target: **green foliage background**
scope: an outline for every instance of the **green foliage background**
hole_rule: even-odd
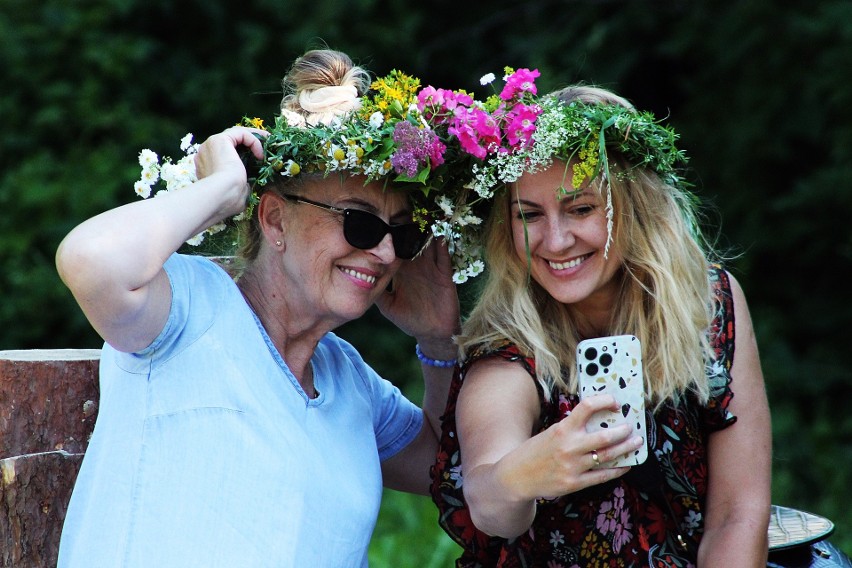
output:
[[[681,132],[701,195],[714,210],[706,222],[722,248],[739,254],[729,267],[745,287],[756,326],[773,414],[775,440],[773,501],[826,515],[838,524],[834,542],[852,551],[852,513],[844,504],[852,478],[852,419],[847,409],[852,373],[850,286],[852,189],[852,3],[841,0],[771,2],[596,0],[493,0],[485,5],[435,0],[423,4],[398,0],[247,0],[238,3],[189,0],[0,0],[0,214],[0,349],[97,347],[101,344],[56,276],[52,257],[61,237],[84,218],[133,199],[132,184],[138,176],[137,153],[143,146],[174,156],[186,131],[200,140],[249,115],[271,118],[277,108],[280,80],[293,58],[321,41],[347,52],[378,75],[399,67],[436,86],[479,90],[478,77],[506,66],[540,68],[543,91],[579,81],[607,86],[668,120]],[[456,550],[436,527],[434,509],[427,499],[388,492],[371,551],[372,566],[449,566]],[[412,344],[372,312],[341,330],[379,370],[417,400],[419,376]]]

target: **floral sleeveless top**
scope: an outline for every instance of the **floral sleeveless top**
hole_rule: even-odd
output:
[[[710,385],[710,401],[701,407],[689,396],[676,406],[668,405],[647,418],[649,458],[658,462],[664,478],[659,491],[647,492],[647,485],[634,482],[630,473],[611,482],[550,500],[539,499],[534,523],[527,532],[513,539],[492,537],[476,529],[471,520],[463,495],[463,465],[456,434],[455,405],[466,371],[473,362],[488,357],[498,357],[521,364],[536,383],[541,408],[538,433],[569,415],[579,400],[576,395],[553,390],[548,400],[535,377],[535,361],[509,342],[494,348],[473,353],[454,377],[442,423],[442,434],[436,462],[431,471],[431,495],[440,512],[439,521],[444,530],[464,549],[456,568],[499,568],[542,567],[546,568],[613,567],[695,567],[695,556],[703,531],[703,516],[708,482],[707,443],[709,433],[729,427],[737,420],[727,409],[732,397],[730,371],[734,353],[734,311],[728,276],[721,268],[711,267],[711,278],[718,310],[710,331],[711,344],[717,357],[706,369]],[[677,541],[678,534],[687,541],[686,551]]]

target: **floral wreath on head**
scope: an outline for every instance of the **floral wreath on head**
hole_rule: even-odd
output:
[[[282,111],[267,129],[260,118],[243,119],[242,124],[266,130],[263,161],[258,165],[247,209],[233,220],[246,220],[264,187],[275,180],[310,173],[346,172],[364,177],[366,182],[383,181],[412,192],[413,214],[421,229],[445,240],[453,261],[455,283],[462,283],[483,272],[481,233],[482,219],[473,212],[478,204],[487,204],[500,191],[523,174],[542,170],[558,159],[572,163],[571,188],[560,188],[566,195],[574,192],[585,182],[602,174],[606,182],[610,175],[606,148],[611,147],[623,154],[633,166],[650,169],[676,190],[690,194],[678,169],[687,162],[684,153],[674,146],[678,136],[648,113],[616,105],[564,103],[552,97],[538,97],[535,79],[540,75],[537,70],[505,68],[504,88],[481,102],[465,92],[420,86],[420,80],[396,70],[372,83],[371,92],[355,101],[347,101],[345,113],[323,112],[324,120],[313,122],[294,112]],[[140,152],[141,178],[134,186],[140,197],[149,197],[156,182],[166,186],[158,192],[177,190],[195,181],[194,156],[198,148],[189,133],[180,143],[185,155],[175,163],[168,156],[161,161],[151,149]],[[198,245],[206,235],[224,230],[230,223],[219,223],[187,242]],[[612,206],[608,191],[607,212],[611,239]],[[495,78],[492,73],[479,80],[483,86],[492,83]]]
[[[612,241],[613,207],[609,182],[611,178],[608,149],[616,150],[628,161],[629,169],[615,173],[618,179],[630,178],[632,168],[643,168],[653,172],[671,189],[691,202],[697,200],[690,190],[691,184],[681,175],[688,161],[685,152],[677,147],[678,134],[670,127],[662,124],[652,113],[611,102],[562,101],[554,95],[538,96],[534,87],[517,91],[507,99],[505,87],[500,95],[507,109],[521,104],[536,111],[533,125],[523,132],[529,136],[522,143],[509,148],[496,145],[486,146],[486,155],[480,163],[473,165],[473,200],[489,200],[525,173],[533,173],[546,169],[557,159],[566,163],[565,183],[557,191],[557,197],[578,194],[587,182],[598,178],[602,180],[601,188],[606,194],[607,240],[604,252],[606,256]],[[516,72],[507,67],[505,77],[507,86],[522,72],[530,82],[539,75],[538,71],[520,70]],[[492,73],[481,78],[482,85],[495,81]]]

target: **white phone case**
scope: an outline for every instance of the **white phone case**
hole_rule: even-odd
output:
[[[621,408],[620,412],[602,411],[594,414],[587,423],[587,431],[592,432],[626,423],[630,424],[634,432],[647,440],[646,430],[644,386],[640,341],[633,335],[620,335],[583,340],[579,343],[577,351],[577,366],[581,399],[600,394],[610,394],[617,400]],[[647,442],[635,451],[608,462],[602,463],[599,467],[617,467],[639,465],[647,459]]]

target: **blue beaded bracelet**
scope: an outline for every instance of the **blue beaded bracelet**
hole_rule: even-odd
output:
[[[416,344],[415,348],[415,352],[417,357],[422,363],[426,365],[435,367],[444,368],[454,367],[457,363],[458,359],[446,360],[440,360],[432,359],[424,355],[420,348],[419,344]]]

